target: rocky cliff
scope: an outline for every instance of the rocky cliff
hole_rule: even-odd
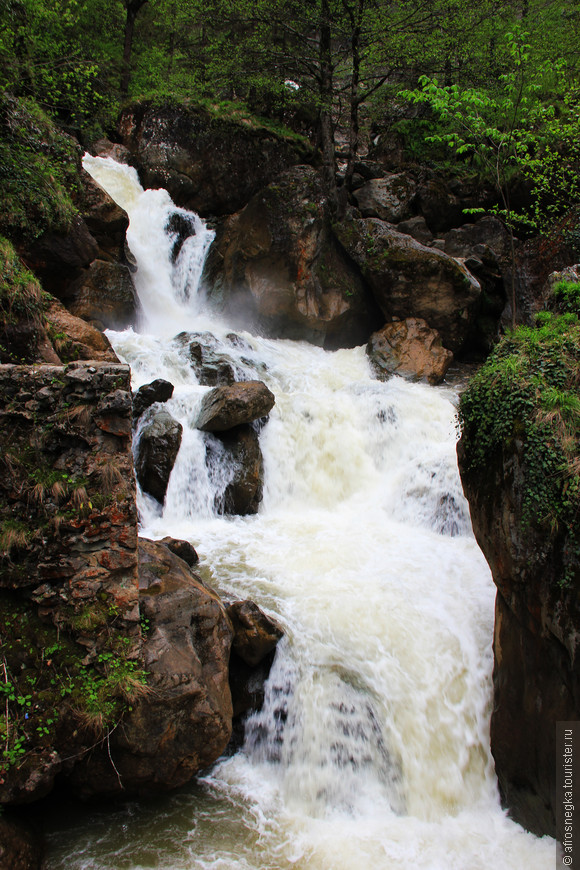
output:
[[[0,365],[0,439],[2,471],[0,486],[0,689],[4,714],[1,721],[0,803],[14,805],[37,801],[59,783],[83,797],[153,794],[182,785],[220,756],[233,733],[229,661],[232,642],[243,645],[245,632],[256,633],[256,626],[235,626],[219,598],[191,569],[193,548],[187,543],[138,541],[131,431],[133,415],[129,368],[125,365],[95,361],[58,366]],[[272,652],[272,644],[258,656],[259,662]]]
[[[577,374],[580,357],[580,327],[577,320],[545,315],[536,329],[521,329],[503,342],[471,383],[461,402],[463,433],[458,446],[459,465],[476,538],[490,566],[497,589],[494,643],[493,701],[491,743],[502,799],[513,818],[535,833],[556,835],[556,721],[576,721],[580,716],[580,665],[578,657],[580,632],[580,540],[577,521],[580,504],[580,480],[578,474],[578,431],[580,423]]]

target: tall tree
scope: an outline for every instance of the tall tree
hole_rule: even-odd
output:
[[[121,98],[125,98],[128,94],[131,75],[131,60],[136,17],[141,10],[150,0],[122,0],[126,11],[123,48],[122,69],[120,87]]]

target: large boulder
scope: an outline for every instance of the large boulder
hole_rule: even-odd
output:
[[[135,422],[147,409],[156,403],[163,403],[167,401],[173,396],[174,386],[171,382],[160,378],[142,386],[133,397],[133,418]]]
[[[234,631],[232,650],[247,664],[251,666],[257,665],[273,652],[277,644],[284,634],[283,630],[276,621],[267,616],[255,603],[249,600],[235,601],[227,607],[227,612],[232,624]]]
[[[373,178],[368,181],[354,193],[354,198],[363,217],[374,217],[392,223],[398,223],[413,217],[413,205],[416,194],[416,185],[413,178],[403,173],[377,178]]]
[[[398,321],[387,324],[371,336],[367,345],[367,353],[378,379],[385,380],[394,373],[415,380],[426,380],[433,385],[441,383],[453,358],[453,354],[442,346],[440,335],[419,318],[409,318],[403,321]]]
[[[187,564],[162,543],[141,539],[139,543],[139,589],[141,618],[145,628],[143,659],[148,676],[148,687],[133,703],[122,724],[109,738],[75,766],[69,784],[83,797],[129,794],[149,795],[184,785],[198,772],[216,761],[226,747],[231,735],[232,706],[228,678],[228,667],[233,631],[221,600],[193,574]]]
[[[53,346],[60,360],[65,363],[77,360],[95,360],[106,362],[118,363],[119,361],[106,336],[91,324],[69,312],[56,298],[50,304],[46,313],[47,332]]]
[[[145,422],[139,434],[136,449],[135,468],[137,479],[143,491],[152,496],[159,502],[163,503],[167,489],[170,475],[181,444],[183,426],[165,410],[159,410],[151,420]]]
[[[207,448],[207,456],[210,463],[217,461],[221,469],[220,479],[227,481],[223,490],[218,496],[216,507],[220,512],[233,515],[248,515],[257,513],[262,498],[264,469],[258,434],[252,425],[245,424],[221,433],[217,436],[220,447],[217,455],[213,456],[212,445],[216,443],[209,441]]]
[[[454,353],[461,351],[476,315],[481,288],[478,282],[462,264],[440,251],[423,246],[408,235],[400,233],[380,220],[370,218],[348,221],[336,226],[335,231],[345,250],[358,265],[386,319],[421,318],[440,333],[444,346]]]
[[[134,103],[123,110],[119,122],[119,132],[145,187],[165,187],[178,205],[191,209],[203,216],[229,214],[243,207],[253,195],[285,169],[303,161],[308,154],[306,148],[263,127],[216,116],[199,107],[168,100],[164,103],[148,101]]]
[[[204,398],[197,419],[196,428],[209,432],[223,432],[245,423],[249,423],[267,415],[275,403],[275,398],[272,392],[260,381],[248,381],[217,387],[208,392]]]
[[[123,329],[135,323],[136,313],[136,295],[131,274],[127,266],[118,262],[112,262],[96,259],[91,264],[88,270],[70,286],[68,293],[72,299],[68,306],[71,313],[95,325],[100,329]]]
[[[261,709],[264,699],[264,687],[270,671],[277,645],[284,633],[279,624],[269,617],[251,600],[234,601],[226,608],[234,633],[230,662],[230,686],[232,694],[234,717],[233,725],[234,729],[233,741],[234,745],[241,745],[243,741],[243,718],[250,712]]]
[[[383,320],[359,273],[336,240],[329,221],[327,203],[320,176],[310,167],[300,166],[287,171],[254,197],[242,212],[226,221],[219,230],[206,263],[205,278],[213,302],[222,307],[235,322],[253,326],[274,337],[287,337],[312,341],[330,348],[359,345]]]

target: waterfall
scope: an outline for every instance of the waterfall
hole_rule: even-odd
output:
[[[456,466],[454,393],[446,387],[434,388],[394,378],[383,384],[372,378],[363,348],[330,352],[306,344],[242,334],[233,342],[226,325],[210,317],[197,293],[202,261],[212,237],[197,217],[175,208],[164,191],[143,191],[131,168],[87,157],[84,165],[130,214],[128,243],[138,262],[137,282],[143,315],[138,331],[108,333],[119,356],[131,364],[134,388],[161,375],[176,385],[168,409],[184,426],[184,437],[163,508],[144,497],[140,502],[142,534],[159,539],[168,534],[191,541],[199,552],[203,577],[228,598],[251,598],[283,624],[286,634],[277,651],[262,710],[247,720],[245,746],[180,793],[152,804],[133,804],[62,823],[51,837],[50,870],[245,868],[252,870],[346,870],[410,868],[461,870],[547,868],[554,859],[554,841],[534,838],[508,819],[500,808],[489,745],[494,589],[488,568],[474,540]],[[242,376],[263,379],[277,399],[260,439],[265,465],[264,499],[257,516],[224,518],[214,512],[215,496],[224,481],[206,465],[203,437],[192,425],[207,388],[198,383],[177,332],[207,330]],[[176,256],[171,216],[175,213],[194,230]]]

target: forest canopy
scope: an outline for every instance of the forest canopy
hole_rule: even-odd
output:
[[[327,186],[337,202],[336,177],[337,142],[340,137],[346,191],[349,187],[362,137],[381,129],[404,139],[408,156],[421,161],[459,160],[490,176],[501,191],[514,172],[524,173],[536,191],[535,211],[524,218],[535,227],[578,201],[577,183],[580,99],[580,2],[576,0],[314,0],[307,4],[297,0],[95,0],[5,0],[0,9],[0,94],[33,99],[63,126],[87,142],[112,129],[121,104],[129,98],[166,94],[198,102],[243,104],[249,111],[277,120],[311,136],[320,149]]]

